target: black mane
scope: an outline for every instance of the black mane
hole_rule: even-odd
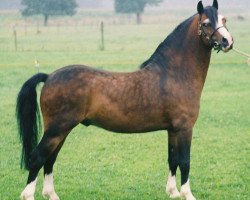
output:
[[[194,15],[184,21],[174,29],[172,33],[169,35],[167,37],[163,42],[161,42],[155,51],[148,60],[147,60],[140,65],[140,69],[146,68],[146,67],[152,65],[150,64],[155,64],[161,68],[165,68],[166,67],[167,59],[164,54],[164,52],[167,48],[176,49],[181,48],[183,41],[182,39],[186,36],[187,31],[193,20],[195,15]],[[207,6],[204,10],[204,14],[208,17],[211,23],[214,29],[218,20],[218,15],[217,11],[214,7],[210,6]]]
[[[145,68],[151,64],[156,64],[162,68],[164,68],[166,64],[166,60],[167,61],[165,57],[164,52],[167,48],[176,49],[180,47],[182,42],[183,42],[182,37],[183,39],[186,35],[187,30],[188,32],[188,28],[193,20],[193,17],[195,16],[193,16],[184,21],[174,29],[174,31],[169,35],[167,37],[163,42],[161,42],[155,51],[148,60],[147,60],[140,65],[140,69]]]

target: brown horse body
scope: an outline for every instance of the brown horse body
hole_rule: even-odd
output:
[[[198,22],[198,15],[194,17],[186,36],[179,39],[182,46],[175,49],[169,46],[163,54],[167,61],[163,70],[157,63],[151,63],[137,71],[129,73],[114,73],[95,69],[80,65],[68,66],[56,71],[49,76],[42,90],[41,99],[41,106],[43,115],[45,122],[45,127],[49,127],[50,123],[53,123],[54,119],[49,117],[51,115],[58,117],[65,113],[71,113],[70,118],[74,117],[75,123],[82,123],[86,125],[95,125],[113,131],[126,133],[145,132],[159,130],[163,130],[185,126],[192,127],[198,115],[199,105],[201,93],[205,80],[210,60],[211,50],[201,42],[199,37],[190,37],[193,35]],[[188,48],[181,48],[184,46],[188,46]]]
[[[164,130],[178,126],[178,123],[184,124],[182,122],[193,124],[196,118],[198,110],[200,94],[196,90],[191,91],[192,86],[184,82],[180,83],[175,83],[169,78],[162,86],[160,80],[162,75],[158,72],[154,72],[154,70],[142,69],[136,72],[130,73],[113,73],[96,70],[81,66],[70,66],[57,71],[50,75],[42,90],[41,97],[41,107],[46,129],[53,125],[54,121],[62,116],[68,120],[64,113],[67,113],[73,124],[95,125],[115,132],[130,133],[145,132],[159,130]],[[65,81],[65,75],[69,77]],[[192,102],[195,98],[196,103]]]
[[[159,46],[153,55],[147,61],[142,64],[141,69],[130,73],[118,73],[103,71],[79,65],[68,66],[58,70],[49,75],[43,74],[37,74],[27,81],[19,93],[17,108],[21,140],[23,140],[23,158],[26,167],[30,172],[26,187],[20,196],[25,200],[34,199],[34,187],[37,175],[41,167],[44,166],[45,180],[43,194],[53,200],[59,199],[54,190],[52,171],[57,156],[67,136],[74,127],[80,123],[87,126],[92,125],[98,126],[111,131],[125,133],[139,133],[160,130],[167,130],[169,135],[168,159],[170,172],[166,189],[172,199],[180,196],[176,186],[175,177],[178,166],[181,172],[181,195],[188,200],[194,200],[189,184],[190,151],[193,127],[198,116],[201,93],[205,81],[210,60],[212,46],[220,44],[221,49],[226,51],[232,46],[218,30],[223,27],[208,27],[203,24],[209,20],[215,24],[212,19],[216,19],[218,6],[217,1],[215,0],[212,7],[203,8],[201,1],[198,5],[198,13],[185,21],[174,30]],[[40,82],[45,82],[41,94],[40,101],[45,133],[37,147],[33,143],[37,126],[34,121],[37,109],[35,87]],[[26,124],[30,118],[30,125]]]

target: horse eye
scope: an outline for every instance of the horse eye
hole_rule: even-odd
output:
[[[226,23],[227,21],[227,19],[225,18],[223,18],[223,23]]]
[[[203,26],[206,27],[210,27],[211,25],[211,23],[209,22],[207,23],[203,23]]]

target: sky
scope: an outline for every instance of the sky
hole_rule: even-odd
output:
[[[100,9],[101,8],[113,10],[113,4],[114,0],[77,0],[77,2],[80,8],[96,8]],[[224,9],[249,9],[250,11],[250,0],[218,0],[219,4],[220,7]],[[164,0],[163,4],[161,5],[161,9],[162,7],[171,8],[175,8],[182,9],[180,8],[190,9],[194,7],[195,4],[199,1],[197,0]],[[0,0],[0,9],[2,10],[19,9],[21,5],[21,0]],[[212,4],[212,0],[203,0],[203,4],[206,5]]]

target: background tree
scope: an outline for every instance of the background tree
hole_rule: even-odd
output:
[[[41,14],[44,16],[44,26],[47,26],[47,24],[49,16],[58,15],[69,15],[71,16],[75,14],[77,5],[75,0],[22,0],[22,4],[24,7],[25,8],[21,10],[22,15],[25,16],[29,16]]]
[[[136,18],[137,24],[140,24],[141,22],[141,15],[144,11],[144,9],[147,4],[150,5],[158,5],[163,0],[115,0],[115,11],[118,13],[134,13],[136,14]]]

